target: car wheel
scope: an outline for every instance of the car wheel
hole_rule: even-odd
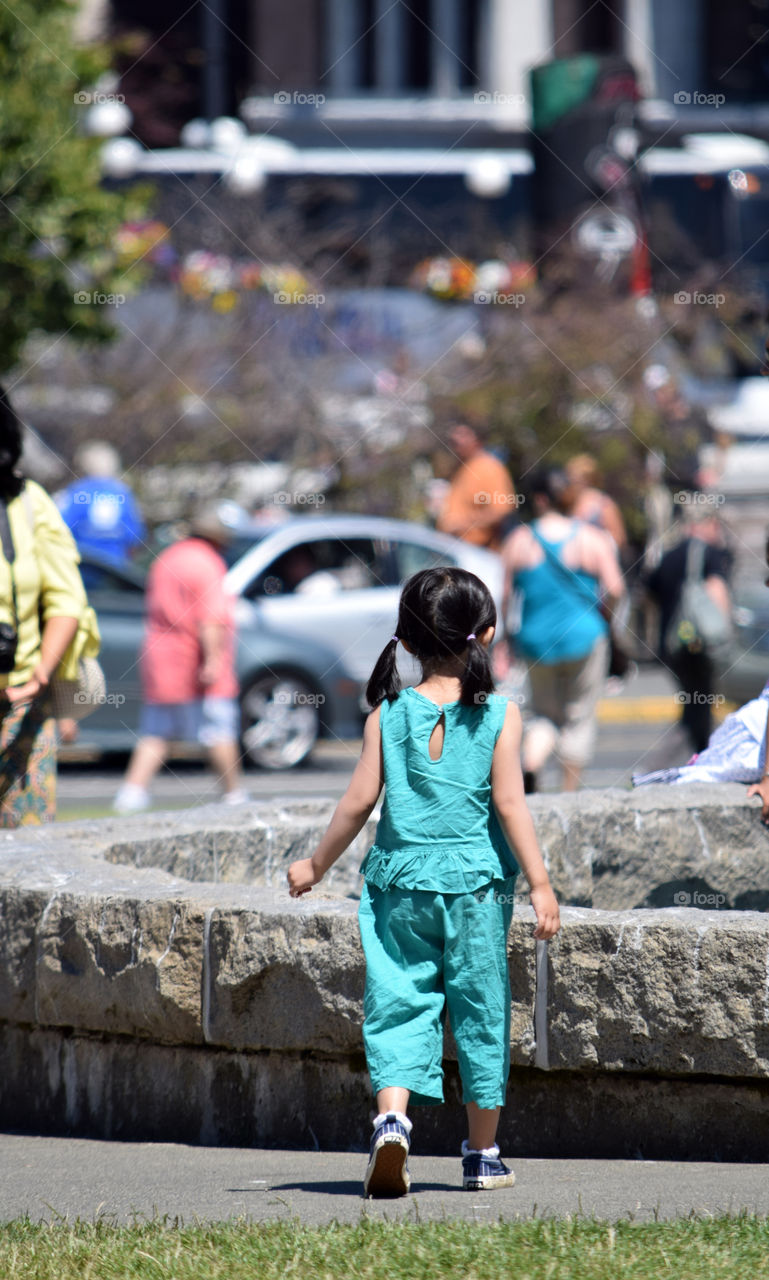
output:
[[[246,687],[241,697],[241,738],[244,751],[249,760],[260,767],[270,769],[284,769],[298,765],[308,756],[318,738],[320,727],[319,698],[314,689],[301,677],[290,674],[266,673],[257,677]]]

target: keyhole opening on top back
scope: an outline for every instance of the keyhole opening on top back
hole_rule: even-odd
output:
[[[432,731],[430,737],[428,747],[430,758],[434,761],[439,760],[443,751],[445,736],[445,713],[441,710],[441,714]]]

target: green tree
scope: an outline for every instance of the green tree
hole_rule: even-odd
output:
[[[13,4],[0,3],[0,373],[15,364],[26,337],[32,332],[68,333],[75,338],[106,339],[110,334],[110,306],[81,300],[86,296],[107,297],[121,293],[121,278],[110,240],[121,222],[141,212],[142,195],[119,195],[100,187],[99,140],[86,137],[82,130],[86,105],[80,100],[107,67],[108,51],[94,46],[76,47],[73,32],[75,6],[67,0],[13,0]]]

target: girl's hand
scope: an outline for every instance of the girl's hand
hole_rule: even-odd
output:
[[[561,926],[558,902],[549,884],[531,890],[530,897],[537,919],[537,924],[534,931],[534,938],[540,940],[548,940],[555,936]]]
[[[311,891],[312,887],[319,882],[322,877],[316,873],[311,857],[293,862],[289,868],[287,875],[290,896],[296,898],[307,892]]]
[[[747,797],[750,798],[756,794],[762,799],[762,811],[761,820],[764,825],[769,825],[769,777],[763,777],[760,783],[752,784],[747,791]]]

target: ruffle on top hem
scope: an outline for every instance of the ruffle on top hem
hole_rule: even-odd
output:
[[[485,851],[479,862],[477,850],[438,849],[389,851],[374,844],[363,860],[360,870],[367,883],[385,891],[392,887],[441,893],[473,893],[494,881],[512,881],[517,876],[518,867],[506,865],[490,851]],[[435,865],[437,857],[442,861],[440,866]]]

